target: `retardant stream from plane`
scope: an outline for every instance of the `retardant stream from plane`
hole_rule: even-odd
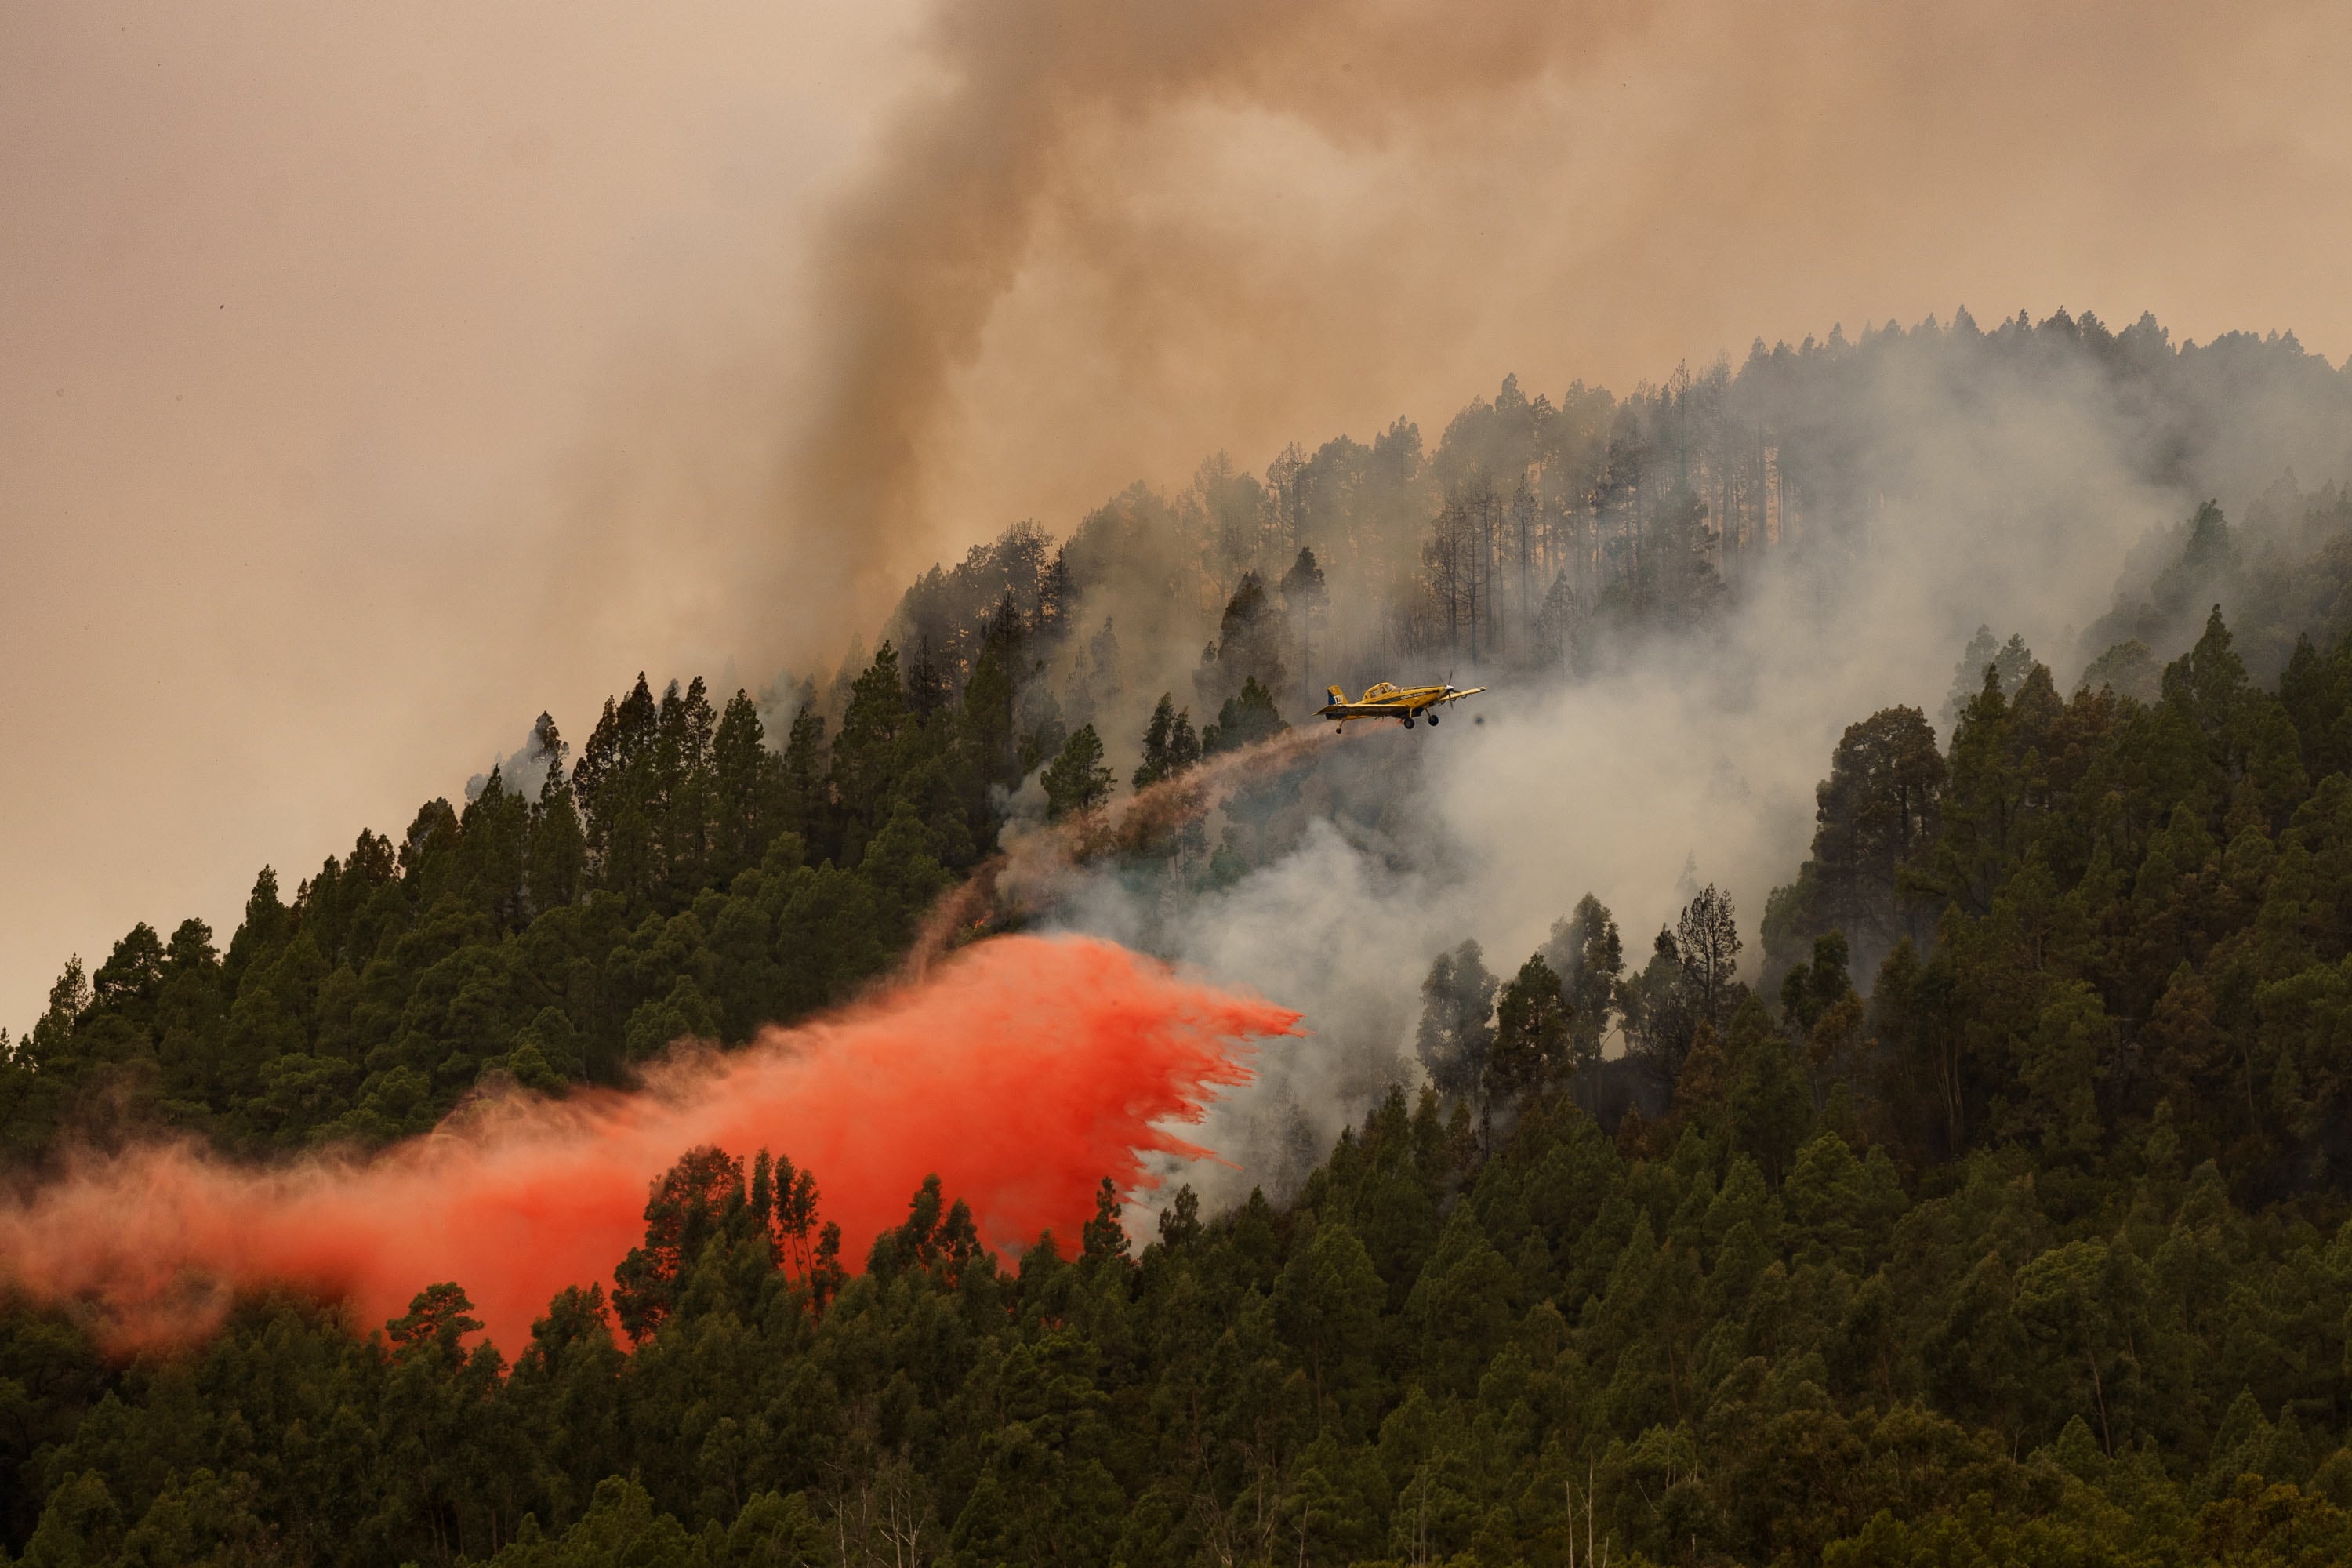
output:
[[[822,1216],[843,1226],[845,1261],[860,1262],[876,1234],[899,1221],[927,1173],[971,1204],[984,1239],[1003,1248],[1025,1244],[1047,1228],[1074,1242],[1106,1174],[1129,1194],[1147,1184],[1146,1155],[1201,1153],[1168,1129],[1198,1118],[1219,1088],[1246,1082],[1254,1041],[1297,1031],[1299,1015],[1272,1003],[1217,989],[1108,942],[1076,937],[1007,936],[977,943],[935,963],[920,981],[814,1024],[769,1032],[742,1050],[673,1060],[640,1092],[588,1091],[558,1102],[520,1098],[478,1105],[439,1131],[367,1159],[320,1157],[265,1168],[236,1165],[183,1143],[79,1161],[65,1176],[0,1209],[0,1280],[38,1300],[80,1302],[115,1349],[191,1339],[215,1326],[235,1291],[276,1284],[348,1300],[359,1326],[381,1325],[427,1284],[454,1279],[470,1294],[492,1338],[512,1354],[559,1289],[604,1279],[641,1236],[648,1184],[689,1148],[711,1143],[744,1158],[767,1146],[817,1174]]]

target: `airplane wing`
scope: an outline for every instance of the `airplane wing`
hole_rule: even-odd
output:
[[[1449,702],[1484,692],[1486,689],[1482,687],[1465,689],[1452,692],[1437,700],[1442,702]]]

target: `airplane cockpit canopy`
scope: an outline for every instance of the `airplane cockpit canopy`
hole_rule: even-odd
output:
[[[1395,695],[1398,689],[1393,683],[1383,681],[1371,686],[1364,694],[1364,700],[1370,701]]]

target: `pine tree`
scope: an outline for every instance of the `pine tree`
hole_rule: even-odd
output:
[[[1047,797],[1049,821],[1097,810],[1108,800],[1116,776],[1104,763],[1104,747],[1092,725],[1086,725],[1071,735],[1055,761],[1045,770],[1040,781]]]
[[[1200,742],[1192,727],[1188,711],[1173,709],[1172,694],[1163,694],[1154,710],[1145,733],[1141,760],[1131,780],[1131,787],[1139,792],[1164,780],[1180,776],[1197,762],[1201,754]]]
[[[1591,893],[1582,896],[1571,915],[1555,922],[1542,955],[1559,977],[1559,990],[1568,1013],[1568,1068],[1581,1074],[1598,1068],[1604,1042],[1618,1011],[1623,972],[1622,942],[1613,916]]]
[[[1485,1081],[1488,1054],[1494,1041],[1493,1015],[1498,984],[1484,964],[1481,947],[1469,940],[1454,951],[1438,955],[1423,984],[1423,1010],[1416,1039],[1416,1051],[1433,1084],[1449,1100],[1466,1100],[1475,1097]]]
[[[1253,678],[1245,681],[1240,692],[1223,703],[1216,722],[1202,729],[1199,749],[1203,757],[1254,745],[1288,730],[1289,726],[1280,718],[1270,690]]]
[[[1569,1067],[1570,1046],[1569,1017],[1559,978],[1539,953],[1530,957],[1501,993],[1495,1017],[1495,1034],[1485,1071],[1489,1098],[1507,1103],[1547,1085]]]
[[[1284,607],[1298,626],[1302,701],[1312,707],[1311,695],[1314,689],[1311,638],[1313,617],[1323,610],[1330,599],[1325,575],[1311,549],[1301,547],[1295,562],[1279,584]]]

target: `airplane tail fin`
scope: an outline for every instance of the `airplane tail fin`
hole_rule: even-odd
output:
[[[1346,699],[1344,692],[1340,687],[1334,685],[1326,688],[1331,704],[1336,705],[1345,704]]]

